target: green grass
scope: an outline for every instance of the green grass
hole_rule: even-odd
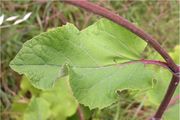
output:
[[[15,95],[18,93],[21,76],[16,73],[10,69],[9,64],[10,60],[12,60],[22,46],[24,42],[30,39],[34,36],[38,34],[51,28],[61,26],[65,20],[74,24],[80,29],[84,28],[96,21],[100,17],[96,15],[66,4],[58,2],[41,2],[23,1],[18,0],[14,1],[2,1],[0,5],[1,6],[0,15],[4,13],[6,18],[14,15],[18,15],[22,16],[28,12],[32,12],[32,14],[28,20],[20,24],[12,26],[13,22],[5,22],[0,26],[1,40],[0,46],[1,58],[1,84],[1,107],[2,119],[9,120],[9,110],[11,106],[11,102]],[[171,52],[175,45],[179,44],[179,6],[178,1],[141,1],[127,1],[129,0],[120,1],[96,0],[95,3],[102,5],[133,22],[156,38],[162,45],[166,49]],[[136,120],[144,119],[143,116],[140,114],[135,115],[136,108],[131,107],[137,102],[139,107],[140,104],[136,101],[130,97],[126,97],[126,99],[120,101],[121,105],[118,103],[102,111],[97,111],[93,113],[94,120],[96,119],[101,120],[111,120],[112,117],[115,120],[120,119],[121,116],[128,120],[133,117]],[[143,108],[143,112],[151,111],[153,108]],[[122,102],[127,105],[122,107]],[[128,108],[127,104],[132,105]],[[123,110],[125,107],[126,111]],[[143,115],[147,117],[144,113]],[[138,117],[142,116],[142,118]]]

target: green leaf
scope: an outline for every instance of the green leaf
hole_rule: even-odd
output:
[[[166,109],[164,116],[164,120],[179,120],[180,118],[179,114],[180,108],[180,103],[178,103],[174,105],[169,107],[168,109],[167,107],[167,111]]]
[[[32,99],[24,115],[24,120],[47,120],[47,119],[50,115],[50,105],[47,101],[42,98],[38,97],[40,98],[32,98]]]
[[[51,103],[51,118],[54,120],[59,120],[61,117],[61,120],[66,119],[66,117],[72,116],[75,112],[76,112],[78,104],[74,97],[73,97],[69,84],[67,80],[67,77],[64,81],[63,79],[57,81],[57,83],[56,83],[54,88],[52,89],[50,89],[44,92],[42,92],[41,97],[43,98],[50,103]]]
[[[130,89],[136,90],[139,89],[147,89],[151,87],[152,83],[152,71],[144,68],[144,65],[140,63],[139,64],[137,63],[138,64],[127,65],[129,64],[125,65],[117,66],[119,65],[103,67],[95,68],[72,68],[72,70],[70,70],[70,81],[72,89],[75,95],[79,102],[90,107],[90,109],[97,108],[95,107],[103,108],[115,102],[117,97],[117,90]]]
[[[172,77],[172,73],[168,70],[167,69],[154,67],[154,71],[156,71],[154,77],[156,81],[156,82],[151,90],[148,91],[146,95],[148,96],[148,102],[150,102],[150,104],[155,106],[158,107],[163,99],[164,96],[166,92]],[[178,117],[179,109],[179,103],[177,104],[172,106],[167,109],[163,117],[164,117],[165,120],[179,120],[179,115]],[[178,65],[179,63],[179,51],[180,47],[178,44],[174,49],[174,50],[169,53],[173,59]],[[172,98],[172,100],[174,96],[175,97],[180,94],[179,88],[180,86],[178,85],[176,90]],[[158,59],[161,57],[157,56],[154,56],[154,59]]]
[[[180,49],[180,45],[176,45],[173,50],[169,52],[169,54],[172,58],[176,64],[180,64],[180,59],[179,61],[180,55],[179,53]],[[164,61],[163,57],[159,54],[156,52],[150,52],[148,58],[150,59]]]
[[[22,103],[22,101],[20,102],[17,96],[16,100],[13,100],[13,102],[11,106],[11,116],[10,114],[11,119],[16,120],[23,120],[23,114],[27,107],[28,107],[28,103],[23,101]]]
[[[158,106],[161,102],[165,94],[170,82],[172,77],[172,73],[168,70],[163,68],[159,68],[158,66],[158,68],[153,66],[154,71],[156,71],[155,75],[154,76],[154,80],[155,78],[156,82],[152,89],[147,92],[147,94],[149,98],[148,100],[155,105]],[[180,47],[178,44],[174,49],[174,50],[169,53],[174,60],[178,65],[179,51]],[[179,93],[179,84],[175,92],[174,96],[177,96]],[[154,56],[154,60],[155,59],[159,58],[159,56]]]
[[[163,68],[156,68],[154,69],[156,72],[154,76],[154,78],[156,81],[152,89],[147,92],[148,100],[149,101],[155,105],[158,106],[161,102],[165,94],[171,79],[172,75],[169,71]]]
[[[146,100],[148,100],[148,104],[152,105],[150,106],[155,106],[156,108],[157,109],[163,99],[168,87],[172,77],[172,72],[171,74],[168,70],[161,68],[156,68],[155,70],[156,72],[154,76],[155,76],[156,81],[154,85],[153,84],[153,88],[148,91],[147,92],[148,99]],[[164,120],[179,120],[179,115],[178,117],[179,111],[179,103],[177,104],[172,106],[168,108],[167,109],[163,116]],[[179,88],[180,86],[178,85],[176,90],[172,98],[172,100],[174,96],[175,97],[180,94],[179,92]]]
[[[52,119],[50,120],[57,120],[61,119],[62,120],[66,120],[66,118],[71,116],[76,112],[77,108],[78,105],[76,100],[73,96],[68,82],[67,78],[64,78],[56,81],[56,83],[54,87],[50,89],[43,91],[38,90],[40,89],[35,88],[31,85],[26,77],[23,77],[21,83],[21,90],[19,93],[19,94],[21,97],[16,97],[16,98],[13,102],[11,111],[14,113],[18,113],[18,115],[14,114],[13,114],[12,118],[17,118],[18,120],[24,116],[23,120],[46,120],[50,118]],[[28,90],[33,97],[30,99],[30,103],[29,100],[29,99],[22,98],[22,94],[23,96]],[[41,116],[41,114],[46,114],[43,116]],[[38,91],[38,95],[37,93]]]
[[[71,86],[74,94],[77,99],[82,103],[92,108],[98,107],[101,108],[105,107],[111,104],[116,101],[116,91],[124,89],[144,89],[151,86],[151,81],[152,73],[142,64],[138,63],[134,65],[132,64],[119,66],[117,67],[118,64],[125,63],[130,61],[139,60],[144,49],[147,44],[137,36],[124,28],[112,22],[105,19],[101,19],[101,20],[85,29],[80,31],[74,26],[72,24],[68,24],[64,26],[41,34],[33,38],[29,41],[24,44],[23,47],[17,55],[11,62],[10,67],[21,74],[25,74],[30,79],[32,84],[36,87],[43,89],[49,88],[53,86],[56,80],[65,75],[69,74]]]
[[[39,96],[39,94],[43,91],[41,90],[36,88],[32,86],[32,85],[29,80],[28,80],[26,76],[23,76],[21,80],[21,84],[20,85],[21,90],[19,92],[19,96],[23,95],[21,96],[23,96],[29,91],[32,96]]]
[[[179,53],[180,49],[180,45],[176,45],[173,50],[174,51],[172,51],[169,53],[171,57],[172,57],[176,64],[180,64],[180,59],[179,61],[180,55]]]
[[[22,49],[19,52],[16,57],[12,60],[10,64],[11,68],[20,73],[21,74],[25,74],[31,81],[33,85],[39,88],[47,88],[51,87],[58,78],[63,76],[66,70],[62,69],[64,64],[68,63],[67,64],[71,66],[86,67],[97,67],[105,65],[120,63],[125,62],[132,60],[136,60],[140,58],[140,54],[144,48],[146,44],[138,37],[124,28],[121,27],[116,24],[104,19],[103,19],[80,32],[74,25],[68,24],[62,27],[40,34],[24,44]]]
[[[45,33],[43,33],[26,42],[15,58],[11,61],[10,65],[12,69],[13,69],[21,74],[25,74],[34,86],[38,88],[45,89],[49,88],[53,86],[56,80],[57,80],[64,75],[66,71],[63,69],[63,65],[71,59],[72,59],[76,56],[72,56],[73,52],[73,43],[72,46],[69,40],[73,38],[74,42],[76,37],[79,32],[73,25],[69,24],[65,26],[64,27],[55,29]]]

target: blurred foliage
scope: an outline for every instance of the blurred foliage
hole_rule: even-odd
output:
[[[179,111],[180,107],[179,109],[180,103],[178,103],[174,105],[169,107],[165,113],[164,117],[165,115],[164,119],[167,120],[179,120],[179,113],[180,109]]]
[[[12,107],[11,103],[16,97],[20,91],[20,86],[21,76],[14,72],[9,68],[9,63],[14,57],[22,46],[24,42],[30,39],[34,36],[50,28],[61,26],[66,20],[76,25],[80,29],[84,28],[91,24],[99,18],[99,16],[93,14],[77,8],[76,7],[59,2],[55,1],[44,2],[41,0],[34,1],[30,0],[15,0],[11,1],[1,0],[0,9],[0,15],[4,13],[5,18],[16,15],[23,15],[29,12],[32,12],[32,14],[28,20],[20,24],[16,25],[12,25],[12,22],[4,22],[0,28],[0,43],[1,65],[1,72],[0,76],[1,80],[1,89],[0,94],[1,100],[0,104],[1,110],[1,116],[3,120],[8,120],[10,112],[9,111]],[[174,53],[173,51],[180,51],[178,46],[173,50],[174,46],[180,43],[179,42],[179,4],[178,0],[164,1],[159,0],[155,1],[136,1],[125,0],[121,1],[101,0],[91,0],[96,3],[109,9],[133,22],[156,38],[162,45],[165,48],[170,52],[170,55],[177,56],[173,54],[178,54],[178,52]],[[130,96],[126,96],[127,94],[124,95],[119,102],[101,111],[95,110],[92,112],[93,120],[108,120],[113,118],[115,120],[121,119],[121,116],[124,116],[124,120],[128,120],[132,118],[139,120],[150,115],[150,113],[153,113],[154,108],[150,106],[144,107],[143,97],[141,97],[141,103]],[[147,49],[148,53],[155,56],[152,58],[156,58],[157,54],[149,49]],[[34,90],[30,88],[32,94],[38,95],[39,93]],[[28,104],[22,104],[18,107],[26,108]],[[179,57],[175,57],[175,61],[179,64]],[[138,112],[137,106],[141,108]],[[23,111],[23,109],[18,109]],[[167,112],[170,114],[172,112]],[[169,117],[171,118],[175,116]]]
[[[10,115],[12,116],[10,117],[15,118],[18,120],[40,120],[38,119],[45,120],[47,119],[52,120],[60,120],[58,119],[64,120],[68,117],[73,115],[76,111],[77,107],[77,103],[75,99],[72,95],[72,94],[68,81],[67,77],[61,79],[56,82],[55,86],[51,89],[44,91],[39,90],[32,86],[28,79],[24,76],[22,79],[21,85],[21,89],[16,97],[14,98],[11,110],[11,112],[15,114]]]

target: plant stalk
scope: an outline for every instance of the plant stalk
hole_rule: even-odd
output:
[[[85,120],[84,117],[83,111],[81,109],[80,104],[77,109],[77,114],[79,118],[79,120]]]

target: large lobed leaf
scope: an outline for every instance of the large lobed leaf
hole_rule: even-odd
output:
[[[22,48],[14,59],[10,62],[10,67],[21,74],[25,74],[30,79],[32,84],[36,87],[43,89],[49,88],[53,86],[56,80],[65,75],[69,74],[71,87],[75,96],[80,102],[92,108],[98,107],[101,108],[105,107],[111,104],[116,101],[117,94],[116,93],[117,90],[128,89],[145,89],[151,87],[152,77],[152,72],[146,68],[142,63],[125,65],[121,63],[137,60],[141,58],[141,54],[147,44],[141,40],[141,39],[129,31],[122,27],[112,22],[105,19],[101,19],[101,20],[85,29],[80,31],[74,26],[72,24],[68,24],[62,27],[41,34],[33,38],[24,44]]]

